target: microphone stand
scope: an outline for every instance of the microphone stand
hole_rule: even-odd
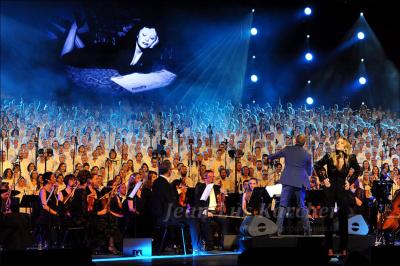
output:
[[[160,134],[160,140],[164,139],[163,138],[163,127],[162,118],[163,120],[162,116],[162,112],[159,112],[159,120],[160,126],[159,124]]]
[[[228,140],[226,138],[223,143],[225,144],[225,153],[224,151],[225,155],[224,158],[225,156],[225,164],[224,165],[226,170],[227,164],[227,160],[228,146],[227,148],[228,144]]]
[[[193,161],[192,152],[193,152],[192,149],[192,143],[189,143],[190,151],[190,157],[188,161],[189,167],[189,176],[191,179],[191,170],[193,162],[192,159]]]
[[[122,142],[121,153],[121,169],[123,164],[124,149],[125,142],[125,138],[122,138]]]
[[[110,164],[112,163],[110,158],[107,158],[108,162],[107,167],[107,180],[106,184],[108,184],[110,177]]]
[[[40,131],[40,127],[37,127],[36,130],[36,134],[34,138],[35,148],[35,167],[37,170],[37,162],[39,146],[39,139]]]
[[[116,127],[116,130],[114,138],[114,147],[113,147],[115,151],[116,143],[117,136],[118,132],[118,130]]]
[[[252,140],[252,136],[253,130],[252,127],[249,133],[250,135],[250,145],[251,155],[253,155],[253,151]],[[236,169],[235,170],[236,172]]]
[[[149,132],[150,142],[150,146],[153,147],[153,141],[154,133],[154,129],[152,128],[150,128]]]
[[[20,162],[19,155],[17,155],[17,157],[14,162],[13,165],[13,172],[14,172],[17,166],[20,166]],[[13,174],[13,190],[15,190],[16,184],[15,178],[15,174]],[[13,198],[16,196],[12,196]]]
[[[311,141],[311,129],[309,126],[308,139],[308,143],[309,151],[312,152]]]
[[[171,142],[172,148],[173,146],[174,142],[173,144],[174,136],[174,124],[171,120],[170,126],[171,124],[171,133],[172,131],[171,138]],[[178,142],[179,144],[179,139]]]
[[[110,150],[111,144],[111,122],[109,125],[109,133],[108,140],[109,144],[108,147]]]
[[[210,123],[207,129],[207,132],[209,136],[209,146],[211,149],[212,145],[212,137],[213,133],[212,128]]]
[[[180,150],[180,139],[181,131],[178,129],[176,133],[178,138],[178,153],[179,161],[181,161]]]
[[[6,152],[6,160],[8,160],[9,156],[9,150],[10,142],[8,134],[9,134],[7,129],[6,134],[7,140],[6,147],[7,151]]]
[[[75,158],[77,153],[78,139],[77,134],[78,136],[78,130],[76,133],[74,146],[74,150],[73,163],[73,173],[75,170]]]
[[[234,169],[235,173],[235,193],[238,193],[239,191],[239,186],[237,178],[237,163],[238,151],[236,148],[234,157],[235,161],[235,171]]]
[[[47,163],[48,155],[47,151],[48,150],[44,151],[45,166],[45,174],[47,171]]]
[[[4,171],[4,166],[3,157],[1,157],[1,170],[0,175],[1,177]],[[3,145],[4,139],[2,133],[1,134],[1,156],[3,156],[3,151],[4,153],[3,149]]]
[[[312,148],[312,154],[311,152],[312,158],[312,162],[314,166],[315,160],[315,155],[314,157],[315,149],[315,143],[316,142],[312,143],[311,150]]]

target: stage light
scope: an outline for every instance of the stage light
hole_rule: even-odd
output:
[[[258,76],[254,74],[252,75],[251,76],[251,81],[255,83],[256,82],[258,81]]]
[[[357,37],[359,40],[363,40],[365,38],[365,34],[363,32],[359,32],[357,33]]]
[[[256,12],[255,11],[255,9],[252,9],[252,13]]]
[[[304,10],[305,15],[309,16],[310,15],[312,14],[312,9],[310,7],[306,7]]]
[[[257,57],[254,55],[251,57],[254,59]]]
[[[362,77],[359,78],[358,81],[360,85],[365,85],[367,83],[367,79],[366,78],[362,76]]]
[[[306,35],[307,38],[310,38],[310,35]]]
[[[308,105],[312,105],[314,102],[313,98],[311,97],[307,97],[306,102]]]
[[[253,36],[257,34],[258,32],[256,28],[254,26],[252,29],[251,27],[250,33],[251,31],[251,35],[253,35]]]
[[[308,61],[312,61],[313,59],[313,54],[309,52],[308,51],[305,55],[305,59]]]
[[[364,62],[365,61],[364,58],[361,58],[361,62]]]
[[[308,80],[307,83],[310,84],[311,84],[311,80]]]
[[[363,17],[364,16],[363,12],[360,12],[360,16]]]

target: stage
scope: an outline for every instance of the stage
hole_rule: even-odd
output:
[[[322,243],[325,238],[321,235],[306,236],[286,235],[282,236],[244,238],[240,242],[241,252],[220,251],[206,252],[199,255],[177,255],[173,254],[158,256],[142,257],[144,256],[129,257],[106,255],[91,255],[89,250],[38,250],[16,251],[3,251],[1,257],[1,265],[23,265],[27,264],[54,265],[55,259],[58,265],[97,265],[101,266],[114,265],[122,266],[127,265],[194,265],[198,266],[209,265],[259,265],[267,262],[271,265],[289,265],[296,263],[303,265],[361,265],[382,266],[387,265],[396,266],[400,265],[398,257],[400,246],[374,246],[375,236],[349,236],[349,254],[347,258],[341,257],[328,258]],[[335,236],[335,247],[339,239]]]
[[[208,252],[207,254],[192,256],[194,255],[176,255],[156,256],[144,258],[140,257],[121,257],[99,256],[94,256],[92,261],[98,266],[116,265],[120,266],[127,265],[173,265],[177,266],[184,265],[195,265],[199,266],[214,265],[237,265],[238,258],[239,252],[225,252]]]

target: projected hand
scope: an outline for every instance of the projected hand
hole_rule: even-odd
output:
[[[159,39],[158,35],[157,38],[154,42],[149,48],[153,48],[154,47],[158,44],[159,40]]]

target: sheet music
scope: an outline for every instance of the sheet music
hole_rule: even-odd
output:
[[[133,93],[135,93],[154,89],[164,87],[168,85],[175,79],[176,75],[166,70],[159,71],[145,74],[141,73],[134,73],[122,76],[112,77],[111,80],[127,90]]]
[[[266,186],[266,190],[271,198],[275,195],[277,196],[281,195],[282,189],[282,184],[275,184],[277,185],[270,186]]]
[[[213,183],[209,184],[208,184],[205,189],[200,199],[200,200],[205,201],[207,200],[214,185]]]
[[[134,197],[141,186],[142,185],[142,181],[139,181],[135,186],[131,193],[129,194],[128,198],[134,198]]]

